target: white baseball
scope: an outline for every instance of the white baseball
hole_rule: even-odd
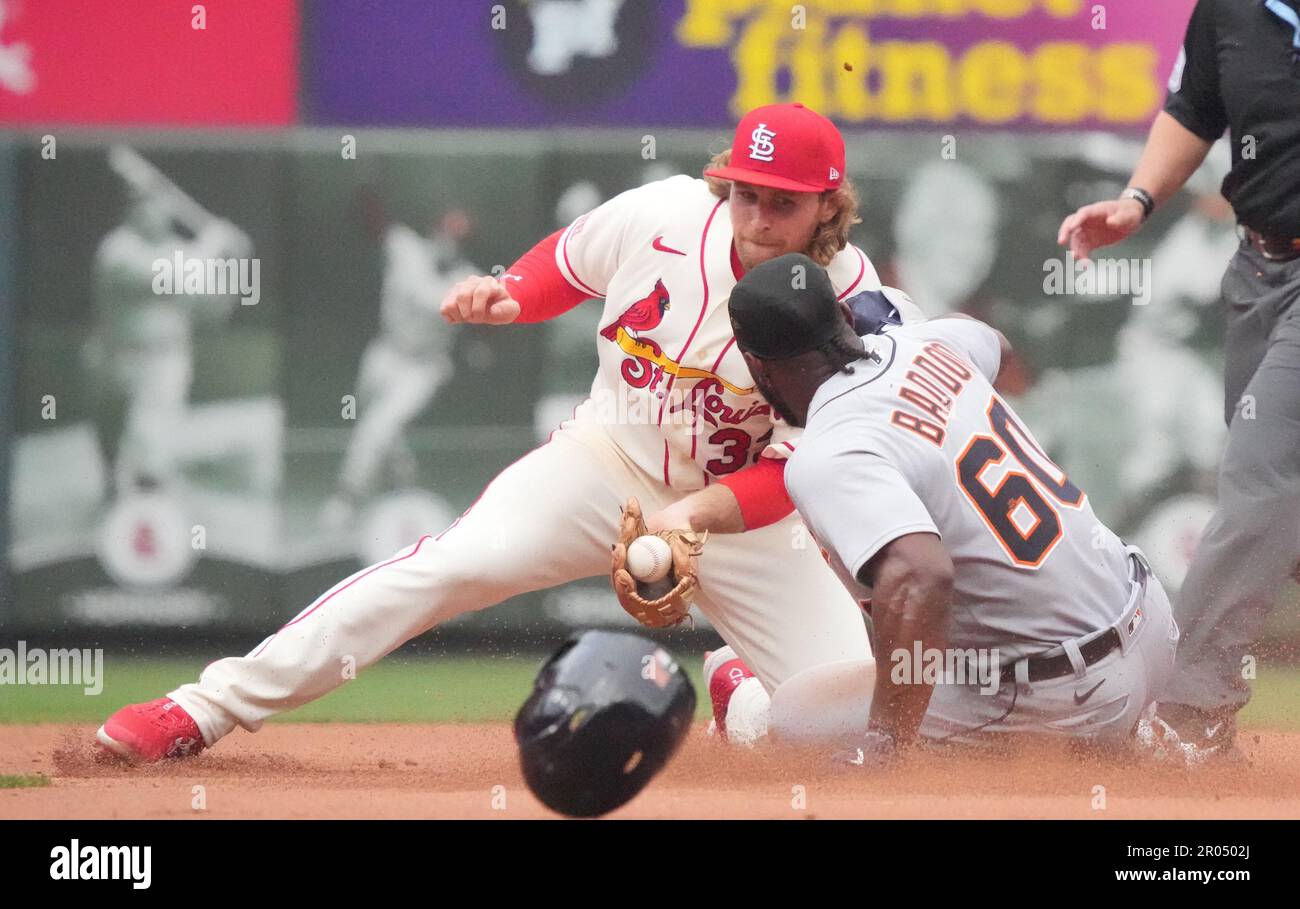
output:
[[[644,535],[632,541],[627,550],[627,569],[634,579],[645,582],[659,581],[667,575],[671,562],[671,553],[669,545],[662,538],[651,535]]]

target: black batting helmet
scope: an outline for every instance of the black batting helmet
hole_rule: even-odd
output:
[[[696,698],[693,686],[675,660],[654,641],[634,633],[588,631],[573,635],[543,666],[535,679],[534,690],[515,718],[515,734],[525,780],[538,799],[557,812],[576,817],[591,817],[606,813],[631,800],[668,761],[684,739],[693,719]]]

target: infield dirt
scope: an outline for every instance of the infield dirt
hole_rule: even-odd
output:
[[[0,726],[0,774],[46,774],[50,787],[0,790],[0,818],[449,818],[517,819],[555,817],[525,789],[508,724],[276,724],[255,735],[236,732],[213,750],[191,759],[135,768],[104,760],[93,745],[94,726],[48,724]],[[1244,730],[1239,738],[1247,763],[1186,771],[1084,759],[1048,745],[1023,748],[1011,755],[921,754],[886,772],[829,769],[823,761],[770,749],[747,752],[707,738],[700,726],[666,770],[641,795],[610,818],[1300,818],[1300,733]]]

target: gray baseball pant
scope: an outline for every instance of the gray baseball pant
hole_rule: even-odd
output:
[[[1300,258],[1285,262],[1270,261],[1244,241],[1224,275],[1221,287],[1228,318],[1225,383],[1225,416],[1230,431],[1219,475],[1217,509],[1202,538],[1174,609],[1182,631],[1174,677],[1161,701],[1208,710],[1238,710],[1249,700],[1252,653],[1266,620],[1297,567],[1300,542]]]

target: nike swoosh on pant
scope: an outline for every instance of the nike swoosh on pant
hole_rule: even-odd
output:
[[[1078,706],[1083,705],[1104,683],[1103,679],[1081,696],[1076,692],[1074,695],[1074,703]]]

